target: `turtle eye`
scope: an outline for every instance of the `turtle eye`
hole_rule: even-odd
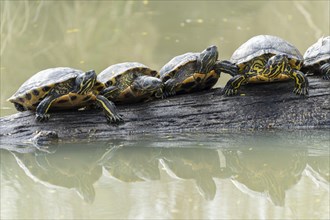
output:
[[[108,81],[106,84],[106,86],[112,86],[113,82],[112,84],[112,81]]]

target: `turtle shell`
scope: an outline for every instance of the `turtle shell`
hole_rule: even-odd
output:
[[[195,53],[189,52],[175,57],[170,60],[167,64],[163,66],[159,72],[160,76],[160,79],[164,81],[175,76],[175,72],[176,72],[182,68],[183,68],[188,64],[196,62],[200,53]]]
[[[250,61],[254,58],[268,54],[283,54],[287,55],[289,59],[298,61],[302,61],[303,57],[299,50],[294,46],[288,42],[276,36],[266,35],[260,35],[253,37],[239,47],[233,54],[230,61],[238,65]]]
[[[97,76],[97,80],[107,86],[115,85],[121,82],[122,82],[121,78],[127,78],[126,82],[129,84],[132,83],[134,78],[139,75],[135,75],[132,73],[138,73],[142,75],[146,75],[155,77],[159,78],[159,75],[157,71],[151,69],[143,64],[136,62],[125,62],[123,63],[115,64],[110,66],[104,70]]]
[[[34,104],[39,102],[56,84],[66,82],[75,79],[78,75],[83,73],[83,71],[67,67],[59,67],[55,68],[52,68],[40,71],[34,75],[24,83],[21,86],[14,95],[7,100],[14,103],[19,103],[26,106],[30,106]]]
[[[322,37],[314,44],[307,49],[304,55],[304,66],[308,67],[311,66],[312,66],[326,60],[330,59],[330,36],[326,36],[328,37]]]

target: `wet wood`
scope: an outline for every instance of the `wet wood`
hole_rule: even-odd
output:
[[[34,113],[24,112],[0,118],[0,136],[2,145],[19,145],[46,140],[58,140],[62,142],[97,140],[108,140],[122,136],[129,137],[138,134],[153,134],[164,135],[175,133],[197,132],[201,134],[205,132],[220,132],[226,130],[244,132],[242,131],[269,129],[284,129],[288,130],[307,129],[330,129],[330,82],[315,77],[309,78],[310,88],[309,97],[300,97],[293,94],[293,82],[248,85],[241,89],[241,95],[232,97],[222,97],[220,88],[192,94],[180,95],[167,99],[131,105],[117,106],[126,123],[118,125],[107,124],[103,112],[96,110],[60,112],[51,113],[51,117],[48,122],[40,123],[36,122]]]

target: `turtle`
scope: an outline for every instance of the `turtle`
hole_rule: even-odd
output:
[[[159,77],[159,73],[156,71],[151,69],[145,65],[141,63],[135,62],[125,62],[116,64],[110,66],[104,70],[97,76],[97,80],[101,83],[103,83],[105,87],[100,93],[101,94],[110,100],[116,103],[133,103],[141,101],[148,101],[154,98],[161,98],[163,93],[163,84]]]
[[[172,95],[192,92],[196,91],[205,90],[212,88],[217,82],[219,78],[222,71],[232,75],[236,73],[237,67],[229,62],[224,60],[225,61],[218,61],[218,51],[217,46],[211,45],[201,52],[190,52],[177,56],[173,58],[161,68],[160,72],[160,78],[164,83],[164,97],[172,96]]]
[[[322,37],[314,44],[307,49],[303,57],[304,58],[304,62],[303,69],[306,73],[308,75],[318,74],[322,75],[324,80],[330,80],[330,36],[326,36],[328,37]]]
[[[251,38],[243,44],[234,52],[229,61],[233,64],[237,66],[238,71],[226,84],[222,92],[227,96],[236,95],[241,85],[248,83],[258,83],[267,82],[284,81],[292,78],[295,82],[295,87],[293,92],[298,95],[308,95],[308,80],[303,72],[300,71],[303,64],[303,57],[299,50],[290,43],[279,37],[270,35],[258,35]]]
[[[98,94],[99,92],[96,88],[102,88],[100,83],[96,81],[97,77],[95,71],[91,70],[86,72],[68,67],[56,67],[43,70],[35,74],[24,83],[20,87],[15,94],[10,97],[8,101],[12,102],[18,111],[22,111],[31,110],[36,112],[36,120],[41,122],[49,120],[49,114],[47,114],[49,109],[57,110],[68,109],[77,109],[96,104],[102,107],[105,113],[108,122],[113,122],[115,123],[123,121],[122,117],[118,113],[114,104],[103,96]]]

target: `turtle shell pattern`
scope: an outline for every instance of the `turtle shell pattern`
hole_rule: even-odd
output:
[[[187,66],[187,64],[193,64],[197,60],[200,53],[194,53],[190,52],[175,57],[169,61],[166,65],[163,66],[159,72],[160,75],[160,79],[164,82],[174,77],[177,77],[178,75],[174,74],[182,68]],[[196,71],[186,71],[190,73],[190,75],[194,73]]]
[[[52,68],[40,71],[34,75],[25,82],[21,86],[13,96],[7,100],[11,102],[20,104],[30,110],[36,109],[36,108],[40,102],[55,85],[64,83],[73,84],[75,79],[78,75],[83,73],[83,71],[67,67],[59,67],[55,68]],[[69,108],[73,106],[79,107],[85,105],[80,101],[84,100],[85,101],[91,97],[88,96],[71,93],[60,97],[53,102],[52,107]]]
[[[316,64],[320,64],[324,61],[325,62],[330,62],[330,36],[326,36],[328,37],[323,37],[321,38],[314,44],[307,49],[304,55],[304,66],[306,67],[310,67],[315,65]]]
[[[121,63],[109,66],[109,67],[104,70],[99,74],[97,78],[99,82],[103,83],[106,86],[110,86],[114,85],[118,87],[122,90],[126,88],[131,85],[131,84],[137,76],[141,75],[145,75],[152,76],[158,78],[159,78],[159,73],[156,71],[151,69],[143,64],[136,62],[124,62],[126,63]]]
[[[288,42],[276,36],[266,35],[260,35],[253,37],[239,47],[233,54],[230,61],[236,64],[239,68],[240,74],[253,60],[258,59],[263,60],[260,65],[265,65],[268,59],[272,56],[276,54],[284,54],[288,56],[291,67],[295,69],[300,70],[302,66],[303,61],[303,57],[299,50],[294,46]]]

